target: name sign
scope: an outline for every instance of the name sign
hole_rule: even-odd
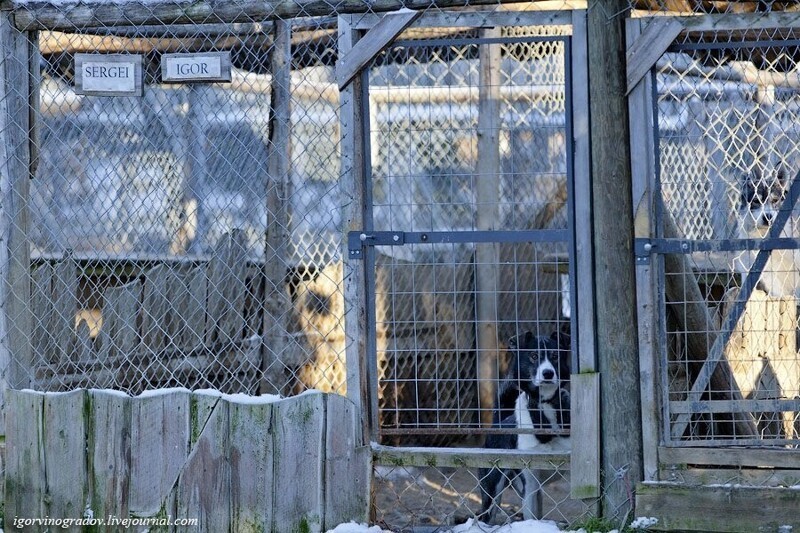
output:
[[[162,82],[188,82],[207,81],[211,82],[218,81],[229,82],[231,78],[231,69],[230,52],[217,52],[213,53],[185,53],[163,54],[161,66]]]
[[[122,96],[142,96],[142,55],[107,54],[75,54],[75,85],[77,93],[87,95]]]

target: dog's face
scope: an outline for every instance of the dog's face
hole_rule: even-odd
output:
[[[570,357],[569,344],[569,339],[562,335],[554,334],[550,337],[535,336],[530,331],[514,339],[518,357],[520,388],[531,395],[537,387],[543,396],[550,397],[561,387],[563,382],[569,379],[569,361]]]
[[[774,176],[764,176],[759,173],[748,175],[743,184],[740,205],[740,219],[742,226],[742,237],[760,238],[765,236],[776,217],[786,196],[786,173],[782,170],[778,170]]]

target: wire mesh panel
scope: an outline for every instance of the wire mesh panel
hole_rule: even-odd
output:
[[[797,141],[798,83],[796,68],[797,44],[791,31],[769,31],[735,34],[687,32],[657,64],[655,78],[658,154],[659,217],[664,239],[655,245],[664,253],[663,314],[663,384],[668,415],[664,429],[670,443],[699,445],[744,444],[796,446],[799,441],[800,360],[797,341],[798,274],[797,245],[800,227],[797,223],[800,161],[800,146]],[[772,40],[780,33],[782,41]]]
[[[380,381],[381,433],[397,442],[438,443],[461,441],[492,416],[495,398],[480,398],[480,362],[491,355],[495,383],[508,372],[510,338],[529,332],[546,337],[569,325],[569,239],[567,213],[567,135],[565,117],[565,39],[540,35],[547,32],[564,33],[557,28],[517,28],[491,40],[464,35],[447,41],[397,41],[370,68],[372,213],[375,231],[403,231],[405,242],[397,246],[377,246],[375,291],[377,335],[377,368]],[[497,136],[498,165],[491,176],[491,190],[482,189],[479,138],[482,95],[492,90],[499,94]],[[497,47],[497,76],[490,87],[480,78],[482,44]],[[490,347],[481,343],[480,308],[492,300]],[[492,235],[484,245],[467,236],[483,229],[485,212],[492,212]]]
[[[39,79],[33,145],[37,166],[24,204],[29,215],[24,230],[30,249],[32,330],[28,334],[32,354],[17,385],[46,390],[64,390],[76,387],[112,387],[132,393],[163,386],[210,387],[227,392],[295,392],[308,388],[345,392],[342,284],[338,89],[332,78],[336,49],[336,19],[296,18],[291,23],[253,18],[243,11],[235,23],[177,24],[107,27],[89,25],[39,33],[35,76]],[[141,94],[132,96],[96,95],[76,82],[76,55],[99,64],[113,55],[142,61]],[[168,54],[189,53],[196,57],[222,54],[231,64],[230,81],[165,81],[162,70]]]

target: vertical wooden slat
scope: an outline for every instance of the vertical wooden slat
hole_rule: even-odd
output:
[[[131,449],[131,423],[132,399],[124,393],[107,390],[90,390],[89,395],[91,408],[90,415],[91,426],[88,442],[88,452],[90,456],[88,475],[91,489],[90,506],[95,518],[105,518],[111,515],[118,517],[127,517],[129,513]]]
[[[356,411],[361,414],[363,439],[368,440],[371,430],[371,420],[378,415],[372,412],[369,390],[366,332],[366,291],[365,262],[363,258],[353,258],[344,250],[344,269],[343,278],[344,294],[347,397],[354,403]],[[344,232],[363,231],[365,227],[364,212],[365,203],[364,160],[364,131],[362,124],[364,111],[363,84],[361,77],[357,76],[341,93],[340,121],[341,125],[341,194],[344,207],[343,212]],[[338,17],[338,45],[340,54],[346,54],[358,40],[358,31],[351,27],[352,16],[347,15]]]
[[[264,376],[260,386],[261,393],[281,392],[277,389],[283,384],[281,374],[275,374],[275,370],[282,372],[284,365],[295,365],[300,361],[286,361],[288,338],[288,319],[291,302],[288,295],[287,278],[288,243],[289,239],[287,192],[290,176],[291,101],[291,25],[289,21],[275,20],[273,24],[274,37],[271,55],[272,81],[270,89],[269,150],[268,160],[267,207],[269,218],[266,239],[265,260],[266,291],[265,289],[262,365]],[[273,366],[276,357],[279,363]]]
[[[600,381],[598,373],[582,373],[573,375],[571,379],[571,427],[573,431],[570,464],[570,497],[578,499],[586,499],[595,498],[600,495],[600,464],[598,460],[598,452],[600,448]],[[576,428],[581,428],[580,432],[576,432]]]
[[[33,363],[37,365],[49,360],[49,355],[51,351],[50,344],[52,336],[52,332],[50,328],[52,308],[51,290],[53,274],[53,269],[51,263],[43,263],[36,268],[32,275],[31,300],[31,307],[33,319],[33,329],[31,345],[33,356]]]
[[[87,451],[86,447],[88,430],[87,423],[87,408],[88,396],[86,390],[76,390],[68,393],[47,393],[44,399],[43,431],[47,495],[45,502],[46,514],[54,518],[68,518],[83,517],[88,495]]]
[[[222,238],[209,264],[208,311],[205,338],[206,345],[232,342],[240,339],[244,326],[243,308],[246,286],[245,280],[247,254],[245,236],[240,230],[234,230]]]
[[[168,265],[162,264],[149,269],[146,273],[143,290],[142,327],[142,340],[147,350],[157,353],[163,350],[166,344],[167,336],[167,311],[170,306],[170,298],[168,282],[168,277],[171,269]]]
[[[209,417],[192,448],[178,479],[176,497],[178,519],[195,518],[199,523],[198,531],[217,532],[230,531],[230,466],[227,460],[228,434],[228,403],[217,400]]]
[[[131,466],[130,503],[129,508],[131,516],[142,517],[156,516],[163,507],[177,481],[179,473],[189,454],[189,430],[190,424],[189,391],[178,389],[165,389],[145,393],[135,398],[132,405],[131,422]]]
[[[499,138],[500,120],[500,72],[501,52],[499,44],[480,44],[479,54],[478,153],[476,176],[477,230],[499,230],[500,144]],[[499,379],[497,326],[498,316],[497,306],[499,247],[497,243],[475,244],[475,269],[478,371],[480,422],[485,427],[492,426],[495,393]],[[500,27],[481,30],[482,38],[497,38],[501,36]]]
[[[0,300],[0,366],[9,370],[1,377],[10,388],[27,388],[33,381],[31,344],[32,324],[30,306],[30,251],[28,239],[29,218],[28,197],[32,173],[31,148],[32,133],[31,116],[38,80],[37,70],[30,67],[36,62],[38,47],[38,33],[21,33],[13,27],[14,13],[3,10],[0,14],[0,43],[4,52],[0,58],[0,89],[4,95],[0,102],[0,199],[3,207],[0,211],[0,279],[3,289],[0,293],[6,296]],[[5,410],[0,408],[0,428]],[[0,393],[7,387],[1,386]]]
[[[78,303],[77,297],[78,279],[77,265],[70,249],[64,255],[63,259],[55,264],[52,285],[53,314],[50,327],[53,343],[50,360],[64,363],[72,359],[72,351],[76,343],[75,320]]]
[[[6,423],[5,488],[5,517],[45,517],[44,503],[46,491],[44,433],[44,393],[9,390],[6,394],[6,406],[7,410]]]
[[[273,530],[318,532],[323,530],[324,500],[322,488],[323,472],[322,462],[323,454],[325,421],[324,394],[311,392],[274,404],[273,446],[274,454]]]
[[[235,400],[229,401],[229,439],[231,526],[231,531],[267,531],[271,527],[273,518],[272,493],[276,490],[281,490],[280,486],[273,485],[273,446],[272,439],[273,411],[272,400],[265,399],[262,403],[254,399],[245,403]]]
[[[645,482],[658,480],[658,452],[660,419],[658,383],[659,353],[657,338],[659,314],[657,292],[657,260],[651,257],[651,261],[638,261],[636,265],[636,284],[639,361],[641,403],[642,407],[643,473]],[[654,201],[653,194],[655,182],[655,161],[653,132],[654,120],[652,109],[652,78],[648,75],[634,88],[629,97],[632,190],[634,206],[634,230],[636,238],[650,238],[656,235],[652,218]],[[629,47],[642,32],[641,19],[629,19],[627,23],[627,41]]]
[[[324,530],[334,529],[338,524],[351,521],[368,522],[370,485],[372,473],[371,463],[372,453],[370,446],[362,446],[359,416],[354,405],[348,398],[334,394],[325,395],[325,414],[326,418],[324,470],[325,474],[324,493],[325,497]]]

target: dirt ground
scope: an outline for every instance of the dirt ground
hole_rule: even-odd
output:
[[[477,469],[459,468],[424,468],[376,466],[373,481],[373,514],[371,522],[394,532],[444,531],[475,516],[480,507],[479,477]],[[546,483],[543,498],[544,519],[556,521],[561,525],[571,524],[590,513],[590,507],[583,501],[569,499],[569,471],[558,471],[551,474],[550,481]],[[513,489],[509,488],[504,492],[502,508],[507,515],[498,517],[499,523],[521,520],[520,499]]]

